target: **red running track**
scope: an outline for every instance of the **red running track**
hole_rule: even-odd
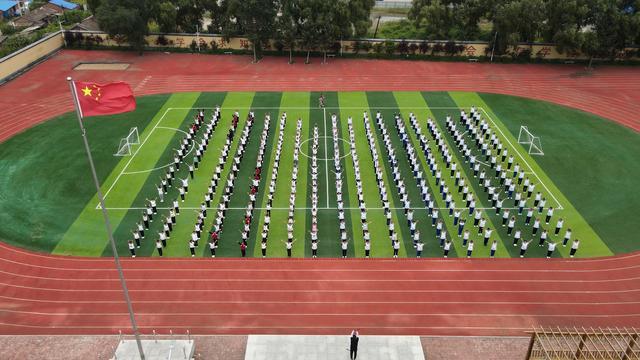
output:
[[[148,53],[141,57],[133,53],[104,51],[79,51],[64,50],[20,77],[0,87],[0,108],[12,110],[0,112],[0,142],[35,124],[73,109],[66,79],[69,75],[79,80],[102,82],[121,80],[130,83],[137,95],[186,91],[307,91],[390,90],[471,91],[507,94],[544,100],[576,108],[599,115],[640,131],[640,70],[636,67],[600,67],[590,76],[585,76],[583,67],[576,65],[513,65],[499,64],[337,59],[323,66],[318,60],[305,66],[300,59],[297,64],[288,65],[285,58],[270,57],[252,65],[248,57],[239,56]],[[82,62],[126,62],[132,65],[125,71],[73,71],[72,67]]]
[[[640,252],[616,257],[584,260],[540,259],[423,259],[371,260],[249,259],[123,259],[123,263],[138,321],[144,333],[169,331],[208,334],[286,333],[317,334],[343,333],[356,326],[365,334],[468,335],[519,335],[533,326],[640,327]],[[511,65],[353,60],[336,60],[328,65],[287,65],[282,58],[269,58],[254,66],[245,57],[152,53],[142,57],[120,52],[64,51],[0,88],[0,105],[7,110],[0,114],[0,141],[53,116],[72,110],[65,76],[98,81],[123,80],[132,84],[137,95],[181,91],[254,90],[469,90],[520,95],[564,104],[600,115],[640,131],[640,72],[634,68],[614,67],[599,69],[592,77],[577,76],[581,69],[574,66]],[[64,257],[37,254],[0,244],[0,334],[105,334],[129,328],[129,320],[112,259]],[[132,63],[127,72],[71,71],[74,65],[83,61],[124,61]]]
[[[518,335],[534,326],[637,327],[640,323],[640,252],[613,258],[575,260],[547,259],[459,259],[387,260],[343,259],[327,260],[279,259],[124,259],[123,264],[138,322],[144,333],[173,331],[182,333],[215,334],[277,333],[290,334],[336,334],[357,326],[366,334],[471,335]],[[61,257],[37,254],[0,244],[0,334],[95,334],[114,333],[129,326],[128,316],[112,259]]]

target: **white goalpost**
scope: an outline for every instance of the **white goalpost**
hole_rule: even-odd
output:
[[[114,156],[126,156],[131,155],[131,146],[139,144],[139,138],[137,126],[130,129],[130,130],[127,136],[121,139],[119,144],[118,149]]]
[[[540,137],[534,135],[530,132],[526,126],[521,126],[518,137],[518,143],[524,145],[530,155],[544,155],[542,148]]]

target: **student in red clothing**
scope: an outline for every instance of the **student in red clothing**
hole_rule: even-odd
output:
[[[240,242],[239,245],[240,243],[240,248],[242,256],[243,257],[247,256],[246,255],[246,250],[247,246],[245,242]]]

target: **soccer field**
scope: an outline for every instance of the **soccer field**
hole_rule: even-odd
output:
[[[204,109],[207,123],[215,106],[221,106],[221,116],[183,203],[164,252],[165,257],[190,256],[188,243],[235,111],[239,111],[239,124],[220,178],[222,185],[228,177],[249,110],[256,115],[234,185],[218,247],[217,256],[240,256],[239,242],[266,113],[271,115],[257,200],[250,225],[248,256],[261,256],[261,234],[266,214],[268,183],[272,176],[278,137],[283,140],[271,211],[267,257],[284,257],[297,119],[302,121],[294,215],[293,257],[310,257],[311,207],[311,150],[314,127],[318,129],[318,257],[339,257],[341,253],[333,154],[337,145],[342,170],[343,192],[349,257],[364,257],[364,243],[352,150],[358,155],[368,227],[371,237],[371,257],[392,257],[389,230],[376,180],[372,154],[378,154],[391,209],[391,220],[399,237],[401,257],[415,257],[408,221],[388,161],[389,147],[394,149],[424,247],[423,257],[441,257],[443,252],[401,140],[394,117],[399,113],[407,132],[409,145],[417,151],[418,166],[425,178],[447,236],[454,242],[449,257],[466,257],[466,250],[420,145],[418,134],[408,119],[414,113],[442,175],[476,245],[472,257],[489,257],[489,246],[484,246],[453,177],[427,126],[427,118],[432,118],[477,205],[499,245],[495,257],[517,257],[520,250],[503,224],[503,212],[497,214],[482,185],[444,124],[449,114],[498,192],[503,189],[495,172],[460,122],[460,110],[475,106],[492,131],[536,187],[526,206],[531,207],[536,192],[546,199],[544,212],[533,214],[549,232],[549,241],[561,243],[567,227],[581,242],[577,257],[603,256],[636,249],[623,238],[633,223],[632,215],[624,210],[638,200],[632,181],[616,177],[611,168],[623,165],[631,178],[640,173],[639,166],[630,161],[632,150],[640,147],[637,134],[588,114],[541,102],[496,95],[449,92],[326,92],[326,108],[318,108],[319,92],[182,93],[141,98],[136,112],[86,120],[87,127],[120,254],[128,256],[127,242],[149,199],[157,197],[156,188],[199,109]],[[7,174],[26,180],[23,188],[31,190],[29,202],[18,203],[11,194],[2,198],[1,206],[13,215],[4,218],[17,224],[1,234],[4,241],[57,254],[98,256],[111,254],[98,202],[91,185],[77,130],[67,115],[36,127],[0,145]],[[137,255],[156,256],[155,241],[174,199],[180,198],[176,185],[168,190]],[[524,225],[526,209],[522,215],[503,190],[499,195],[526,241],[532,239],[526,257],[544,257],[548,246],[538,246],[540,231],[532,237],[531,225]],[[532,156],[516,140],[521,124],[541,137],[545,156]],[[196,256],[210,256],[206,238],[222,196],[223,185],[216,187]],[[116,157],[112,155],[130,127],[138,127],[140,144],[134,145],[130,156]],[[603,143],[613,155],[605,165],[591,158]],[[374,121],[377,110],[382,114],[391,143],[385,147],[382,129]],[[368,111],[374,147],[370,148],[362,112]],[[191,163],[192,151],[176,174],[178,179],[189,177],[186,164]],[[338,144],[332,138],[331,115],[337,114]],[[553,257],[569,257],[569,246],[558,245]],[[31,148],[30,160],[17,156],[16,143],[22,150]],[[557,236],[553,232],[558,218],[564,219],[564,227]],[[548,225],[543,221],[548,207],[556,209]],[[286,125],[281,129],[279,119],[284,111],[287,115]],[[619,144],[609,144],[609,136],[618,139]],[[351,130],[347,118],[353,118]]]

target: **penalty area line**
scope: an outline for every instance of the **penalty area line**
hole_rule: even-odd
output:
[[[106,200],[110,192],[115,186],[120,178],[124,173],[132,161],[139,152],[140,150],[151,136],[158,126],[163,120],[171,108],[167,108],[164,113],[156,123],[144,140],[136,150],[114,181],[105,193],[103,199]],[[99,202],[96,206],[96,209],[100,209],[100,205]]]
[[[532,167],[527,161],[521,153],[519,149],[515,147],[502,130],[483,107],[478,108],[484,113],[486,117],[494,126],[500,133],[504,139],[518,155],[521,159],[527,166],[535,176],[541,184],[557,204],[557,209],[562,210],[564,209],[562,205],[552,192],[551,192]]]

